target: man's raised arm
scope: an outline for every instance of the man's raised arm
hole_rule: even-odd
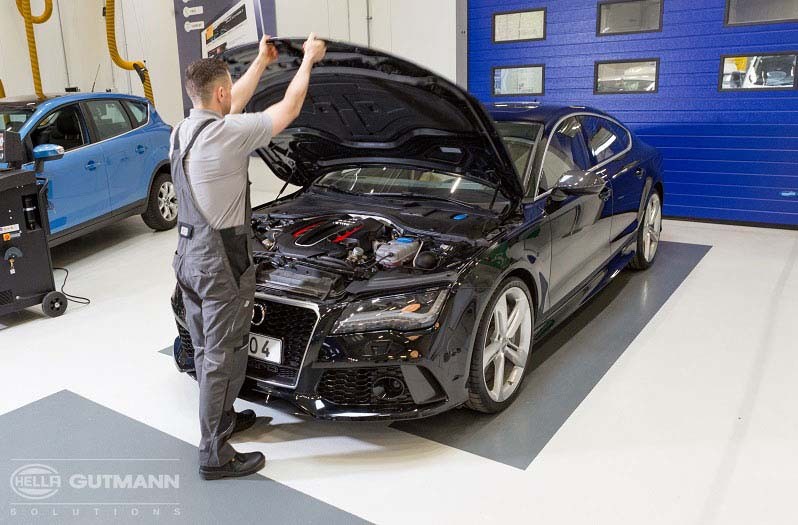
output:
[[[326,52],[326,46],[323,40],[316,39],[315,34],[311,33],[303,46],[304,52],[304,57],[301,65],[288,87],[283,99],[265,110],[272,120],[272,136],[276,135],[283,131],[299,114],[307,93],[311,72],[313,65],[323,59]]]
[[[267,66],[277,60],[278,56],[276,48],[269,42],[270,36],[265,34],[260,41],[258,55],[244,74],[233,84],[231,92],[231,108],[230,112],[234,114],[241,113],[253,95],[257,87],[260,78]]]

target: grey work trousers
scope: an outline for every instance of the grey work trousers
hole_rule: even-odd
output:
[[[199,462],[201,466],[222,466],[233,458],[235,451],[228,441],[235,424],[233,405],[244,382],[248,355],[249,330],[254,303],[255,281],[255,266],[250,266],[236,282],[225,255],[195,255],[185,254],[175,256],[174,267],[186,310],[186,321],[195,351],[194,359],[199,389],[199,412],[201,428],[201,438],[199,448]]]

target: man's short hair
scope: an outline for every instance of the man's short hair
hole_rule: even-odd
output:
[[[196,61],[189,65],[185,72],[185,78],[186,90],[189,96],[195,103],[199,101],[205,103],[209,102],[213,89],[219,81],[227,78],[229,73],[227,65],[225,62],[217,58],[205,58]]]

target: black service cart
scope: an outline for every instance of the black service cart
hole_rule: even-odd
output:
[[[6,131],[0,133],[0,161],[8,164],[9,168],[0,168],[0,316],[39,304],[47,316],[54,317],[63,314],[67,307],[67,298],[61,292],[56,291],[48,242],[49,232],[49,221],[47,211],[46,181],[38,180],[34,171],[21,168],[22,162],[29,158],[17,133]]]

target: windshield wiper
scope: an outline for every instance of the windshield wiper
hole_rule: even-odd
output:
[[[383,193],[370,193],[367,195],[391,197],[414,198],[424,200],[431,200],[447,202],[471,209],[484,210],[484,208],[474,204],[451,198],[429,195],[410,192],[385,192]]]
[[[362,196],[365,194],[350,191],[346,190],[336,187],[327,185],[319,184],[314,184],[311,188],[317,188],[334,192],[346,195]]]

